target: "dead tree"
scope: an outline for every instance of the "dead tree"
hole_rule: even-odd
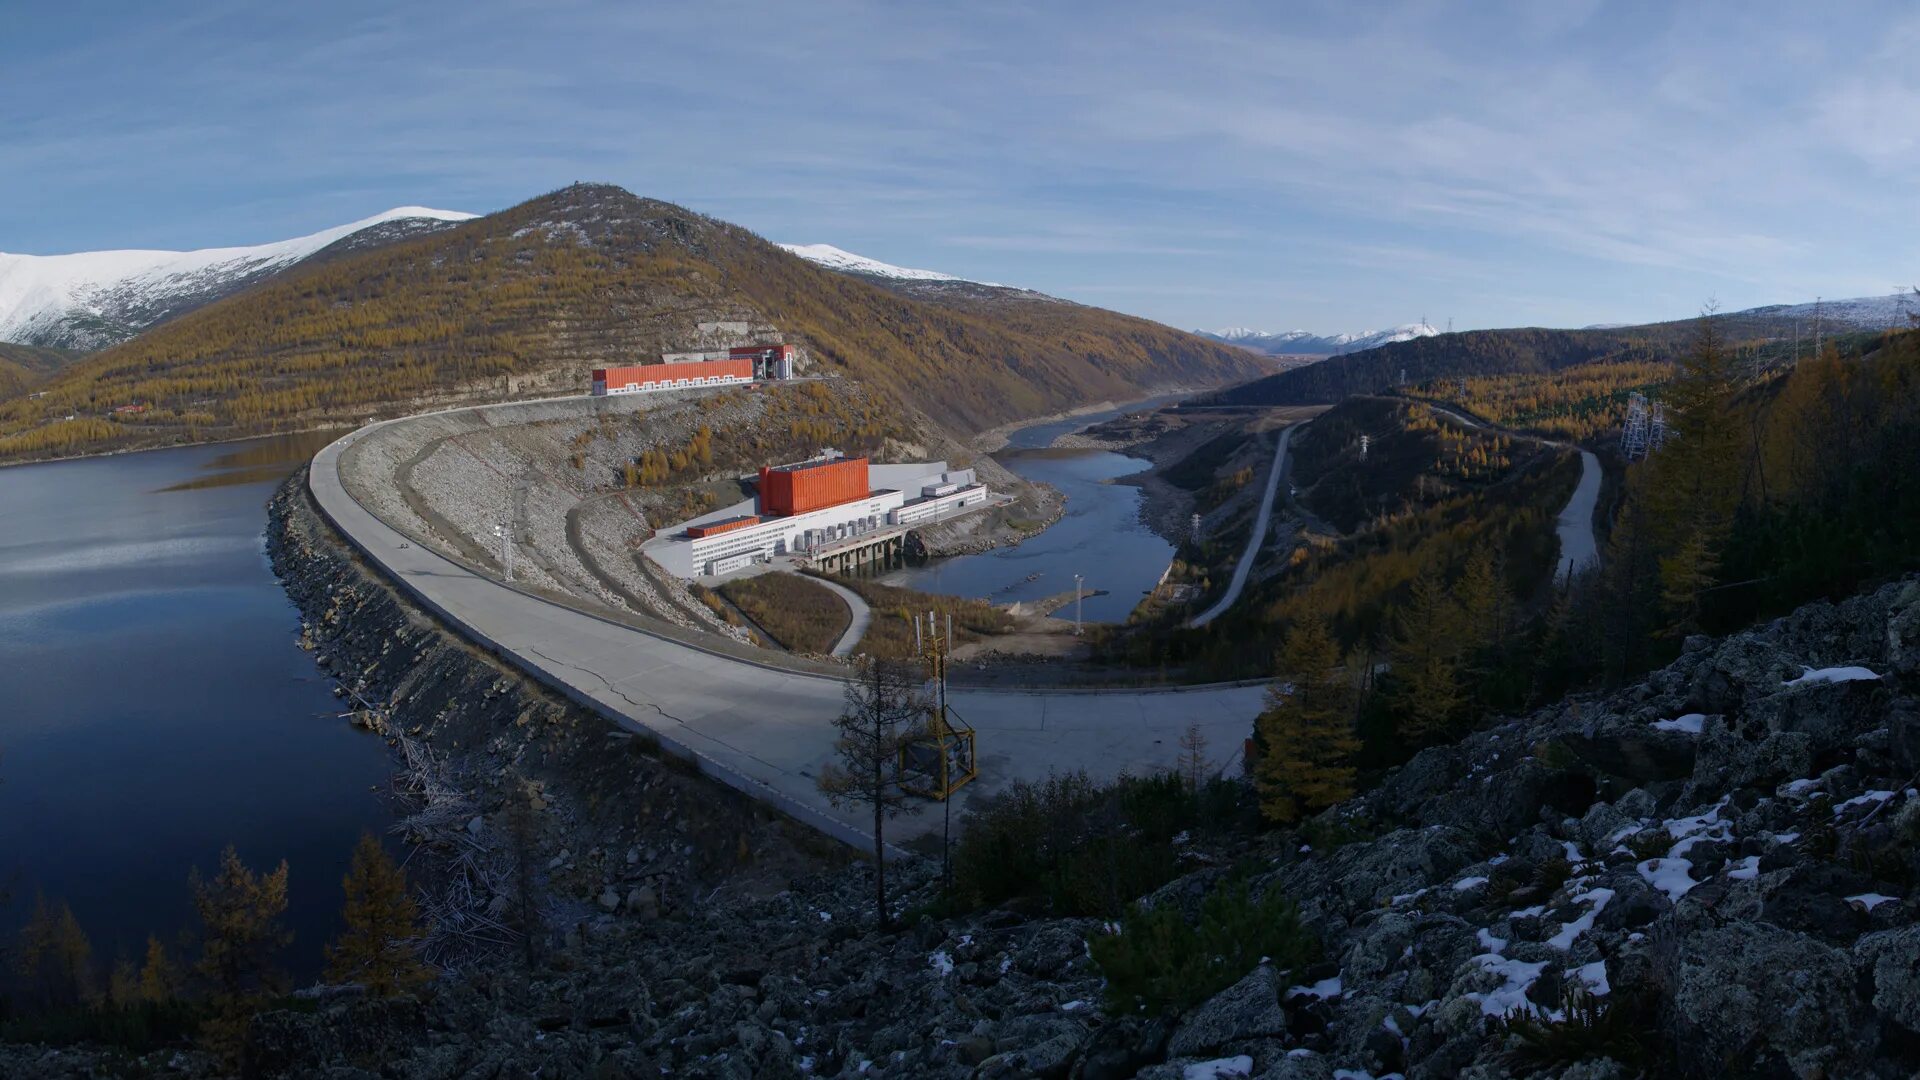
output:
[[[862,656],[846,686],[844,711],[833,722],[839,734],[835,744],[837,759],[823,767],[818,784],[835,807],[864,805],[872,807],[877,924],[884,928],[889,924],[886,899],[884,822],[902,814],[918,814],[924,807],[902,787],[904,749],[925,733],[926,706],[916,667],[905,662]]]

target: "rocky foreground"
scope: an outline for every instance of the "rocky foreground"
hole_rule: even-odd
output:
[[[1263,1078],[1707,1075],[1907,1078],[1920,1062],[1920,706],[1920,577],[1836,605],[1820,604],[1722,642],[1697,637],[1674,665],[1619,693],[1575,698],[1419,755],[1374,790],[1326,813],[1302,835],[1267,838],[1252,888],[1286,892],[1324,944],[1323,963],[1294,971],[1261,966],[1181,1017],[1110,1016],[1088,942],[1111,928],[1095,920],[1033,918],[1008,909],[945,920],[911,914],[934,890],[928,867],[904,867],[906,928],[885,933],[872,926],[866,869],[824,872],[772,897],[730,899],[726,890],[663,918],[590,913],[529,973],[507,958],[441,980],[428,1000],[385,1003],[322,994],[314,1011],[262,1015],[248,1035],[251,1074],[415,1078],[558,1076]],[[1220,852],[1199,852],[1203,868],[1147,898],[1191,912],[1229,873]],[[82,1074],[87,1053],[12,1050],[8,1076]]]

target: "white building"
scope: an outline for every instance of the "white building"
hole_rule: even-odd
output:
[[[943,460],[927,463],[871,466],[869,483],[874,488],[866,497],[790,516],[762,517],[756,500],[749,500],[669,527],[641,546],[643,553],[670,574],[683,579],[723,575],[743,568],[755,559],[802,554],[825,545],[873,533],[905,528],[987,505],[992,493],[977,482],[972,469],[948,470]],[[706,535],[688,536],[689,528]],[[755,519],[734,525],[739,519]]]

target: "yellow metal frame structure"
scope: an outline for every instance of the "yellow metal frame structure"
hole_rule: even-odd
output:
[[[947,666],[951,635],[951,621],[949,617],[945,639],[935,630],[923,638],[922,655],[929,669],[933,691],[928,708],[927,734],[902,747],[900,756],[903,789],[912,794],[942,802],[978,775],[976,732],[949,709],[947,689]],[[932,630],[932,616],[929,612],[928,621]]]

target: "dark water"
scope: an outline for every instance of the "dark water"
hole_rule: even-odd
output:
[[[934,560],[926,565],[887,573],[880,580],[925,591],[983,598],[996,602],[1037,599],[1073,591],[1075,573],[1084,576],[1086,589],[1104,589],[1109,594],[1084,600],[1084,616],[1090,621],[1122,622],[1165,571],[1176,549],[1140,522],[1141,491],[1133,486],[1103,482],[1151,467],[1147,460],[1106,451],[1086,450],[1034,452],[1060,436],[1123,414],[1149,410],[1173,399],[1161,399],[1023,428],[1013,434],[997,459],[1012,471],[1028,479],[1052,484],[1067,496],[1066,516],[1040,534],[1015,546],[973,555]],[[1071,618],[1071,607],[1059,614]]]
[[[341,882],[352,846],[362,829],[384,833],[389,817],[381,794],[391,770],[384,743],[337,718],[341,708],[307,654],[295,646],[299,617],[271,573],[264,550],[264,504],[276,482],[314,451],[313,438],[292,438],[0,469],[0,879],[12,900],[0,913],[0,932],[10,933],[27,917],[36,891],[71,904],[103,966],[124,952],[137,960],[148,932],[167,940],[193,922],[186,874],[196,864],[209,876],[227,842],[256,870],[290,862],[289,924],[297,936],[284,961],[298,978],[317,972],[323,943],[336,931]]]

